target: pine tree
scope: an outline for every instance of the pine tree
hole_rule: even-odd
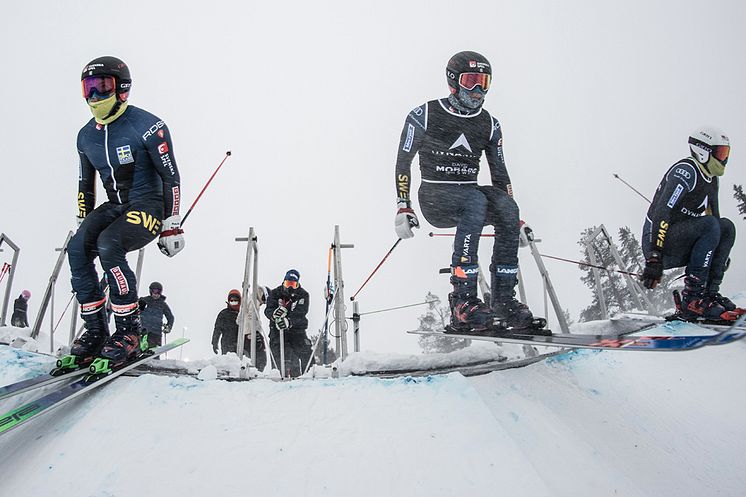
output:
[[[591,245],[594,251],[595,265],[606,267],[607,269],[598,269],[604,296],[604,303],[609,315],[633,308],[633,300],[622,275],[613,270],[617,267],[608,243],[598,242],[601,238],[596,238],[597,242]],[[601,307],[596,287],[594,268],[589,266],[578,266],[585,273],[580,280],[593,291],[593,299],[591,305],[582,310],[580,314],[580,321],[602,319]],[[582,248],[583,255],[582,262],[593,264],[586,250],[585,242],[598,228],[594,226],[588,228],[581,233],[581,238],[578,243]],[[626,234],[631,236],[631,232]]]
[[[426,296],[426,301],[429,302],[427,311],[418,318],[420,322],[418,330],[423,331],[430,331],[443,330],[450,320],[450,307],[447,305],[442,305],[440,299],[435,295],[430,292]],[[467,339],[458,339],[447,337],[432,335],[419,335],[418,342],[424,353],[447,353],[462,349],[470,345],[471,341]]]
[[[683,269],[677,267],[677,269],[665,272],[660,284],[654,290],[646,290],[646,295],[652,306],[651,312],[659,315],[673,312],[673,305],[672,293],[673,289],[677,287],[677,282],[679,278],[683,273]],[[644,268],[644,257],[642,251],[641,244],[635,235],[631,231],[629,227],[621,227],[619,233],[621,247],[619,251],[624,264],[627,266],[626,270],[641,274]]]
[[[319,365],[324,364],[323,359],[323,354],[322,345],[323,344],[319,343],[314,352],[315,363]],[[329,346],[327,348],[327,364],[331,364],[336,361],[338,357],[333,347]],[[319,333],[309,336],[312,345],[316,343]]]
[[[740,214],[744,215],[744,219],[746,219],[746,195],[743,191],[742,185],[734,185],[734,197],[738,202],[737,206]]]

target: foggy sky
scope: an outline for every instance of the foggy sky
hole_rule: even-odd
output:
[[[355,291],[396,240],[393,224],[395,211],[394,162],[403,120],[411,108],[447,94],[444,67],[451,55],[464,49],[482,52],[493,64],[494,80],[484,106],[502,123],[506,161],[522,216],[536,231],[542,253],[571,258],[582,257],[577,242],[583,228],[604,223],[614,236],[620,226],[629,226],[639,235],[648,204],[611,176],[616,172],[650,198],[667,167],[688,154],[687,135],[705,123],[721,127],[730,135],[733,153],[721,183],[721,211],[743,229],[732,195],[732,185],[746,183],[741,148],[746,131],[744,69],[746,5],[736,1],[694,2],[498,1],[446,2],[229,2],[75,2],[9,2],[0,16],[0,43],[2,47],[0,229],[22,247],[12,298],[25,288],[31,289],[30,318],[34,319],[60,244],[75,225],[77,182],[76,134],[91,116],[80,94],[80,70],[91,58],[114,54],[129,65],[134,82],[129,102],[161,117],[172,131],[175,158],[182,176],[183,215],[228,148],[234,152],[185,224],[186,249],[171,260],[160,254],[154,242],[148,246],[141,291],[158,279],[176,316],[175,334],[185,326],[192,342],[184,354],[191,357],[207,356],[214,320],[231,288],[241,288],[245,245],[232,241],[254,225],[260,244],[260,281],[269,286],[279,285],[286,270],[295,267],[311,297],[310,334],[321,326],[327,253],[335,223],[341,225],[342,241],[356,246],[343,254],[347,297]],[[450,239],[426,237],[431,228],[421,215],[422,228],[413,239],[403,241],[358,298],[363,311],[420,302],[430,290],[445,300],[450,284],[437,270],[450,264]],[[417,326],[422,307],[364,317],[362,341],[364,350],[417,352],[416,339],[402,333]],[[575,266],[546,260],[561,301],[574,318],[592,299]],[[527,250],[520,253],[534,313],[542,315],[541,284]],[[746,266],[738,240],[722,293],[742,291]],[[57,285],[57,316],[71,295],[67,264]],[[484,267],[488,264],[492,240],[486,238],[479,248]],[[490,182],[485,161],[480,181]],[[58,332],[67,334],[66,318]]]

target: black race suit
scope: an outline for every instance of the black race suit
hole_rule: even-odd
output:
[[[642,250],[647,260],[654,251],[662,254],[664,268],[686,267],[686,273],[695,276],[708,285],[708,291],[717,292],[725,271],[729,255],[735,241],[735,226],[729,219],[720,217],[718,198],[718,177],[707,178],[693,158],[685,158],[673,165],[665,174],[659,185],[647,214],[642,233]]]
[[[169,131],[163,121],[148,112],[130,105],[118,119],[106,125],[97,124],[93,118],[79,131],[77,143],[80,163],[78,201],[79,217],[85,218],[68,245],[68,255],[72,276],[72,286],[81,304],[101,301],[104,297],[93,260],[98,256],[108,281],[112,306],[116,312],[118,306],[127,307],[137,301],[135,274],[126,261],[126,253],[143,247],[159,235],[163,218],[179,214],[180,198],[180,179],[175,160]],[[109,200],[95,209],[95,172],[100,176]]]
[[[457,227],[451,266],[476,265],[478,261],[478,247],[482,229],[486,224],[495,226],[495,239],[490,270],[494,274],[516,278],[518,263],[517,253],[519,238],[519,209],[512,197],[512,190],[503,155],[501,128],[499,122],[484,109],[472,115],[462,115],[450,107],[447,99],[431,101],[411,111],[406,119],[400,140],[396,166],[396,186],[399,199],[409,199],[411,184],[411,162],[418,152],[422,182],[418,195],[421,211],[428,222],[438,228]],[[490,169],[492,186],[477,186],[477,177],[480,167],[480,158],[484,152]]]

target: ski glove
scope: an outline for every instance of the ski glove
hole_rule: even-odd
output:
[[[533,232],[531,228],[525,221],[521,220],[519,223],[519,246],[524,247],[529,246],[529,242],[534,241],[534,236]]]
[[[285,317],[276,317],[274,320],[277,328],[284,331],[288,330],[290,326],[289,320]]]
[[[167,334],[171,332],[171,326],[167,324],[163,326],[162,331],[165,334]]]
[[[412,228],[419,228],[419,222],[417,216],[411,207],[409,201],[401,201],[397,204],[398,210],[395,219],[395,228],[397,235],[400,239],[405,239],[412,238],[414,235]]]
[[[185,244],[183,232],[180,228],[181,222],[181,215],[175,215],[169,217],[163,221],[161,234],[158,242],[158,246],[162,253],[170,257],[172,257],[182,250]]]
[[[213,351],[216,355],[220,355],[217,347],[215,346],[213,346]]]
[[[657,252],[653,252],[649,258],[646,261],[645,267],[641,278],[645,287],[649,289],[653,289],[660,283],[663,273],[663,265],[661,255]]]
[[[286,317],[287,313],[287,308],[283,306],[279,306],[273,313],[272,315],[274,319],[282,318]]]

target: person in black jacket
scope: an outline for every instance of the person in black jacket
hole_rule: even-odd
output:
[[[141,324],[143,333],[147,333],[148,344],[150,348],[162,345],[162,334],[171,332],[174,322],[174,316],[170,308],[166,302],[166,296],[162,294],[163,288],[162,284],[156,281],[151,283],[149,287],[149,295],[139,300],[144,304],[144,308],[141,312]],[[164,326],[163,319],[165,315],[166,323]]]
[[[292,269],[286,272],[283,283],[269,292],[265,314],[270,322],[270,348],[276,361],[280,361],[280,330],[284,331],[285,370],[290,377],[296,377],[301,375],[311,359],[311,342],[306,333],[308,325],[307,315],[309,307],[309,295],[300,285],[299,280],[300,276],[298,270]]]
[[[216,319],[212,340],[212,347],[215,354],[221,353],[218,349],[218,343],[220,343],[220,349],[224,355],[230,352],[237,353],[237,340],[239,327],[237,321],[241,303],[241,290],[233,289],[228,293],[227,307],[220,311]],[[264,369],[266,365],[266,350],[263,337],[260,332],[255,335],[257,340],[256,347],[256,366],[260,371]],[[250,356],[251,341],[249,336],[244,336],[244,355],[248,357]]]
[[[30,291],[24,290],[14,302],[14,308],[11,320],[11,325],[17,327],[27,327],[29,326],[27,314],[28,302],[31,296]]]
[[[712,127],[701,127],[689,136],[690,156],[682,159],[669,168],[660,182],[647,213],[643,228],[642,249],[646,262],[642,278],[645,287],[652,289],[660,282],[664,269],[686,266],[680,313],[683,319],[695,319],[699,318],[732,320],[745,311],[719,292],[736,238],[736,228],[732,221],[720,215],[718,198],[719,188],[719,177],[724,174],[730,151],[729,137],[722,131]]]

